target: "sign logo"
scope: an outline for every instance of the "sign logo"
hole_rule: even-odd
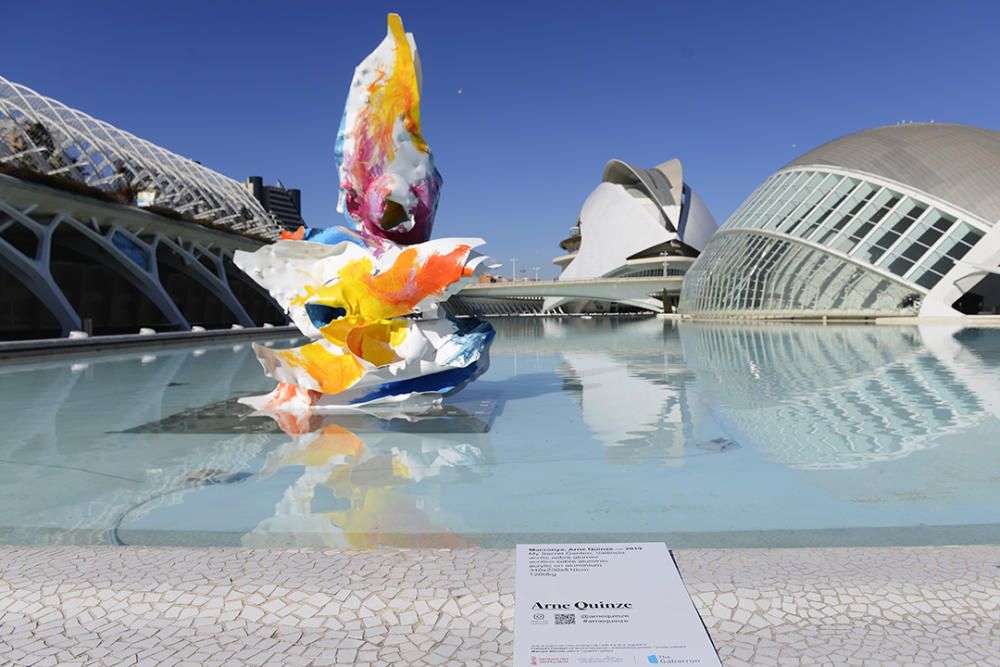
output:
[[[650,655],[646,658],[650,664],[659,664],[659,660],[657,655]]]

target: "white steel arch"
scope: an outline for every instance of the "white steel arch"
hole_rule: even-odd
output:
[[[148,189],[157,191],[156,205],[224,230],[271,240],[279,238],[280,227],[255,198],[238,182],[197,163],[4,78],[0,76],[0,166],[19,167],[48,176],[66,178],[103,191],[132,193]]]

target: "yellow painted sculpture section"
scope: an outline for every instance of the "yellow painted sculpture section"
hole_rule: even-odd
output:
[[[284,350],[278,353],[288,364],[304,371],[316,381],[319,390],[326,394],[335,394],[353,386],[365,373],[362,361],[378,368],[402,360],[396,351],[408,336],[410,321],[402,318],[427,298],[441,295],[450,285],[472,274],[466,264],[471,248],[460,244],[446,254],[433,253],[422,259],[414,246],[402,250],[388,269],[378,272],[371,258],[365,257],[348,263],[339,270],[337,280],[331,284],[319,286],[309,285],[290,303],[294,306],[318,305],[342,311],[343,315],[318,328],[323,339],[292,350]]]

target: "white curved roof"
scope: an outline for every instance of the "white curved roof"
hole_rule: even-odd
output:
[[[699,251],[703,249],[718,226],[705,204],[683,180],[683,168],[680,160],[676,158],[648,169],[639,168],[617,159],[610,160],[605,166],[602,177],[602,183],[637,187],[658,207],[668,230],[677,233],[680,240]],[[682,209],[685,188],[690,195],[686,204],[686,211]]]
[[[1000,219],[1000,132],[969,126],[939,123],[914,123],[868,129],[830,141],[792,161],[786,167],[825,165],[869,173],[899,182],[932,195],[983,218],[992,224]]]
[[[602,181],[622,185],[638,185],[662,207],[680,204],[683,184],[683,174],[680,159],[674,159],[649,169],[638,168],[617,159],[612,159],[605,166],[602,176]]]
[[[128,185],[134,191],[154,189],[157,194],[155,204],[194,218],[204,220],[229,231],[275,239],[280,235],[280,227],[253,196],[238,182],[199,164],[27,88],[0,77],[0,162],[22,166],[43,174],[68,178],[102,190],[114,191]]]

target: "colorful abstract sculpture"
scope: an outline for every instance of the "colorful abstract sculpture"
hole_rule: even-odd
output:
[[[442,180],[433,163],[431,152],[421,133],[420,118],[420,65],[412,35],[404,32],[400,16],[391,13],[388,18],[388,34],[381,44],[356,68],[337,138],[335,153],[338,162],[341,188],[338,209],[358,221],[367,232],[404,244],[420,243],[430,238]]]
[[[472,250],[483,243],[482,239],[429,239],[441,181],[419,128],[419,67],[412,36],[404,33],[399,16],[389,15],[389,36],[356,70],[337,143],[337,158],[340,163],[341,201],[358,228],[304,228],[252,253],[237,251],[233,261],[271,294],[310,342],[298,348],[278,350],[255,344],[254,349],[267,374],[280,383],[271,395],[242,400],[262,411],[409,401],[420,395],[434,401],[461,388],[486,370],[493,328],[475,319],[453,319],[437,305],[481,273],[487,258]]]
[[[464,283],[474,279],[486,258],[471,250],[483,242],[478,239],[445,239],[404,247],[386,241],[374,247],[357,235],[357,243],[346,239],[331,245],[305,240],[281,240],[251,253],[237,253],[236,264],[272,294],[302,333],[313,341],[293,349],[274,349],[256,344],[255,350],[268,375],[282,383],[268,400],[248,402],[260,409],[271,409],[291,402],[302,406],[362,404],[377,400],[403,400],[414,394],[447,394],[459,389],[486,369],[484,354],[495,333],[490,325],[477,320],[443,317],[438,305]]]

